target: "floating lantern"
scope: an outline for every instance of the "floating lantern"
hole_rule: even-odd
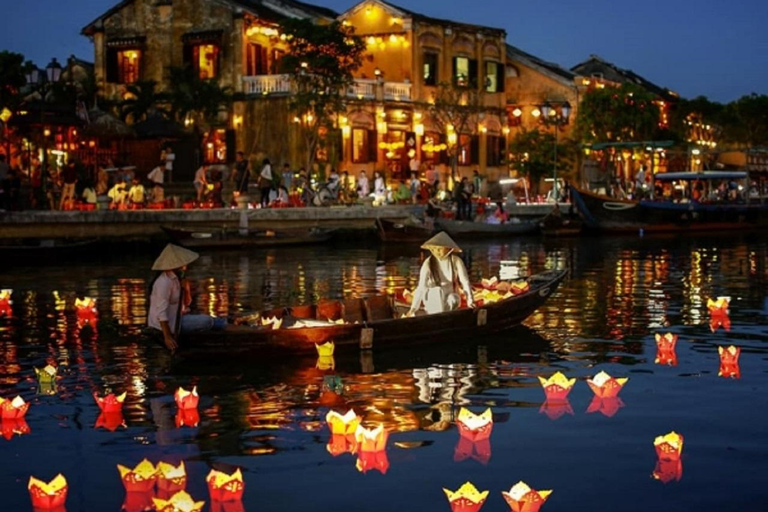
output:
[[[625,406],[624,402],[618,396],[610,397],[604,397],[594,396],[586,412],[591,413],[599,412],[608,417],[612,417],[617,413],[619,409]]]
[[[342,415],[332,410],[327,413],[326,417],[326,421],[332,434],[354,435],[360,423],[361,418],[355,414],[354,410],[350,409],[346,414]]]
[[[94,428],[103,428],[109,431],[113,432],[122,427],[126,428],[124,417],[121,410],[116,412],[101,412],[97,418]]]
[[[76,298],[75,302],[75,306],[78,328],[82,328],[86,325],[89,325],[94,328],[98,319],[98,312],[96,308],[96,300],[90,297],[86,297],[83,299]]]
[[[472,483],[466,482],[455,492],[442,488],[447,497],[453,512],[478,512],[486,500],[489,493],[487,490],[482,492],[478,491]]]
[[[376,452],[368,451],[363,451],[358,454],[358,458],[356,464],[356,469],[364,474],[371,470],[379,471],[381,474],[385,474],[389,468],[389,463],[386,450],[381,450]]]
[[[671,460],[666,460],[658,459],[652,474],[653,478],[660,481],[665,484],[674,481],[680,481],[683,474],[683,467],[681,459]]]
[[[272,330],[279,330],[282,324],[282,319],[275,317],[270,317],[268,318],[261,318],[261,325],[265,327],[271,326]]]
[[[368,451],[377,452],[385,449],[388,438],[388,433],[384,428],[384,426],[380,424],[375,429],[368,429],[358,424],[355,434],[355,439],[358,445],[359,451]]]
[[[176,403],[179,409],[194,409],[198,408],[199,396],[195,385],[192,390],[188,391],[181,387],[176,390],[174,397]]]
[[[210,495],[212,501],[218,501],[222,502],[231,501],[241,501],[244,490],[244,482],[241,471],[242,470],[238,469],[230,475],[225,473],[214,470],[211,471],[206,478]]]
[[[683,449],[683,436],[673,431],[665,435],[656,437],[654,441],[654,445],[656,449],[657,457],[661,460],[679,460]]]
[[[713,314],[710,319],[709,324],[711,332],[715,333],[714,332],[721,327],[726,331],[730,331],[731,325],[731,321],[728,314]]]
[[[739,362],[740,348],[732,345],[726,348],[719,346],[718,351],[720,358],[720,366],[718,374],[719,376],[729,378],[740,378],[740,371]]]
[[[142,512],[153,509],[153,494],[152,490],[147,492],[126,492],[125,498],[122,507],[125,512]]]
[[[676,345],[678,338],[677,334],[667,333],[663,335],[656,333],[655,338],[657,346],[657,354],[655,360],[656,364],[672,366],[677,366]]]
[[[220,502],[216,501],[212,501],[210,505],[210,512],[246,512],[245,508],[241,501]]]
[[[546,415],[551,420],[556,420],[567,414],[573,416],[574,412],[568,399],[560,400],[551,400],[547,398],[540,408],[539,412]]]
[[[157,466],[157,489],[166,493],[170,496],[177,492],[185,489],[187,481],[185,466],[183,461],[177,466],[161,461]]]
[[[125,392],[120,395],[115,395],[111,393],[102,398],[95,393],[94,392],[93,397],[100,409],[104,412],[116,412],[121,411],[124,402],[128,392]]]
[[[170,500],[165,500],[157,498],[153,498],[154,507],[157,512],[200,512],[205,505],[205,501],[201,501],[195,502],[189,494],[184,491],[179,491],[170,498]]]
[[[558,371],[548,379],[544,379],[543,377],[539,377],[539,380],[545,392],[547,400],[550,401],[565,400],[577,380],[574,378],[569,380],[562,373]]]
[[[332,434],[326,447],[327,451],[333,456],[335,457],[345,453],[355,454],[357,450],[357,443],[353,435]]]
[[[24,418],[29,408],[30,404],[25,402],[23,398],[18,396],[11,400],[0,398],[0,418],[3,420],[14,420]]]
[[[199,425],[200,419],[199,411],[196,409],[179,409],[175,417],[175,422],[177,429],[185,426],[190,427],[196,427]]]
[[[485,439],[477,441],[473,441],[465,437],[460,437],[454,451],[454,462],[460,462],[470,458],[484,465],[487,464],[491,457],[491,446],[490,439]]]
[[[601,371],[592,379],[588,379],[587,383],[597,397],[606,398],[616,397],[629,378],[613,378],[608,373]]]
[[[14,291],[11,289],[2,289],[0,292],[0,317],[12,317],[12,305],[13,303],[10,297]]]
[[[66,479],[62,474],[58,474],[55,478],[48,483],[43,482],[31,476],[28,483],[28,488],[32,503],[33,508],[49,510],[64,507],[66,501],[68,486]]]
[[[492,432],[493,424],[492,411],[488,407],[482,414],[477,415],[462,406],[459,412],[457,421],[457,425],[460,435],[467,438],[472,441],[477,441],[489,438]]]
[[[335,359],[333,355],[329,355],[327,356],[319,356],[316,364],[316,368],[322,371],[329,371],[335,369]]]
[[[47,364],[43,369],[34,368],[39,383],[44,384],[54,383],[57,376],[57,367],[51,364]]]
[[[31,430],[24,418],[18,418],[14,419],[3,419],[0,423],[0,431],[5,439],[10,441],[15,435],[19,435],[19,436],[31,433]]]
[[[714,300],[709,298],[707,302],[707,307],[711,315],[712,314],[728,314],[729,305],[731,298],[726,296],[721,296]]]
[[[119,472],[125,488],[126,492],[148,492],[153,490],[157,479],[157,468],[148,460],[144,459],[133,469],[128,468],[119,464],[116,466]]]
[[[524,482],[520,481],[511,488],[508,492],[502,491],[502,495],[507,503],[514,512],[537,512],[552,493],[552,490],[545,490],[537,491],[532,489]]]
[[[333,356],[335,348],[334,342],[330,341],[323,344],[315,344],[316,349],[319,357],[326,357]]]

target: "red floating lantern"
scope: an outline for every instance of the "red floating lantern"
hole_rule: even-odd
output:
[[[15,435],[19,435],[19,436],[31,433],[31,430],[24,418],[18,418],[14,419],[3,419],[0,423],[0,430],[5,439],[10,441]]]
[[[447,497],[452,510],[452,512],[478,512],[486,501],[489,491],[478,491],[476,487],[470,482],[466,482],[455,492],[442,488]]]
[[[362,451],[358,454],[358,458],[356,463],[356,467],[359,472],[366,473],[371,470],[379,471],[382,474],[386,474],[389,467],[389,463],[386,451],[382,450],[377,452]]]
[[[376,452],[385,450],[388,438],[388,433],[381,424],[373,429],[368,429],[359,424],[355,433],[355,439],[358,445],[358,449],[361,451],[365,451]]]
[[[657,456],[659,460],[679,460],[682,453],[684,440],[682,435],[681,435],[673,431],[665,435],[656,437],[654,441],[654,445],[656,450]]]
[[[175,423],[177,428],[185,427],[198,427],[200,420],[200,415],[197,409],[179,409],[175,417]]]
[[[728,332],[731,326],[731,322],[729,316],[729,309],[730,297],[718,297],[716,300],[708,299],[707,307],[708,307],[710,314],[710,321],[709,323],[711,331],[714,332],[721,327]]]
[[[664,460],[658,459],[652,474],[653,478],[660,481],[665,484],[675,481],[680,481],[683,474],[683,467],[681,459],[671,460]]]
[[[465,437],[471,441],[478,441],[488,439],[492,433],[493,425],[492,411],[489,407],[481,414],[478,415],[463,407],[459,411],[457,422],[457,426],[461,437]]]
[[[332,434],[326,447],[328,452],[335,457],[345,453],[355,454],[357,450],[357,443],[355,440],[353,435]]]
[[[740,347],[730,346],[726,348],[719,346],[718,350],[720,357],[720,366],[718,375],[725,378],[733,378],[737,379],[740,378],[740,369],[739,365]]]
[[[90,297],[86,297],[82,299],[77,298],[75,301],[75,305],[78,328],[82,329],[86,325],[90,325],[91,327],[95,327],[98,320],[98,312],[96,306],[96,300]]]
[[[544,379],[543,377],[539,377],[539,380],[544,390],[547,400],[550,401],[566,400],[567,397],[576,381],[575,378],[569,380],[565,375],[558,371],[548,379]]]
[[[132,469],[126,467],[118,464],[117,468],[119,472],[125,488],[127,492],[149,492],[153,490],[157,479],[157,468],[150,462],[144,458],[136,467]]]
[[[94,428],[103,428],[109,431],[113,432],[122,427],[126,428],[124,417],[121,410],[116,412],[101,412],[97,418]]]
[[[655,360],[655,363],[660,365],[677,366],[676,345],[678,338],[677,334],[668,333],[661,335],[656,333],[655,337],[657,346],[657,352]]]
[[[15,420],[24,418],[29,408],[30,404],[25,402],[23,398],[19,396],[11,400],[0,398],[0,418],[3,420]]]
[[[461,462],[470,458],[484,465],[488,463],[491,457],[491,444],[489,439],[486,439],[474,442],[469,439],[464,437],[460,437],[454,451],[454,462]]]
[[[62,474],[58,474],[55,478],[48,483],[43,482],[31,476],[28,483],[28,488],[33,508],[48,510],[64,508],[67,496],[68,486],[66,479]]]
[[[567,399],[563,400],[551,400],[547,399],[540,408],[539,412],[546,415],[550,420],[556,420],[567,414],[574,416],[574,412],[569,401]]]
[[[157,485],[158,491],[161,491],[171,496],[177,492],[185,489],[187,481],[185,466],[183,461],[177,466],[160,461],[157,466]]]
[[[153,498],[154,507],[157,512],[200,512],[205,505],[205,501],[194,501],[190,495],[184,491],[180,491],[167,500],[157,498]]]
[[[93,394],[94,399],[101,410],[101,411],[106,412],[113,413],[122,411],[123,404],[127,395],[127,391],[119,395],[109,394],[104,397],[99,397],[97,393]]]
[[[153,494],[152,490],[147,492],[126,492],[126,494],[122,507],[125,512],[142,512],[154,509],[153,508]]]
[[[539,491],[531,489],[526,483],[520,481],[511,488],[509,492],[501,491],[504,499],[514,512],[538,512],[540,508],[552,493],[552,490],[543,490]]]
[[[194,409],[198,408],[199,396],[195,385],[192,390],[188,391],[181,387],[177,389],[174,395],[175,401],[179,409]]]
[[[4,316],[10,318],[12,315],[12,303],[11,296],[14,290],[10,289],[2,289],[0,292],[0,317]]]
[[[225,502],[230,501],[241,501],[244,490],[244,480],[240,469],[237,469],[234,473],[228,474],[214,470],[211,471],[206,478],[211,499],[213,501]]]
[[[594,396],[586,412],[591,413],[599,412],[607,417],[612,417],[617,413],[619,409],[625,406],[622,400],[618,397],[614,397],[602,398],[598,396]]]
[[[326,417],[326,421],[332,434],[350,435],[354,435],[360,423],[361,419],[351,408],[346,414],[342,415],[332,410],[327,413]]]
[[[601,371],[592,379],[588,379],[587,383],[597,397],[606,398],[616,397],[628,380],[628,378],[613,378],[608,373]]]

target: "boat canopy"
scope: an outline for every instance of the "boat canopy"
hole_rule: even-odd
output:
[[[746,172],[736,171],[705,171],[703,172],[679,172],[659,173],[654,175],[652,179],[661,181],[682,180],[712,180],[735,179],[744,179],[748,176]]]

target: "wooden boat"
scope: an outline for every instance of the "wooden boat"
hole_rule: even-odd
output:
[[[518,222],[511,220],[503,224],[492,224],[480,222],[465,221],[441,218],[436,220],[436,224],[439,229],[448,233],[451,237],[460,238],[499,237],[524,235],[538,233],[540,218],[533,220],[522,220]]]
[[[377,230],[377,234],[382,242],[406,242],[411,243],[424,242],[432,236],[433,230],[422,224],[418,224],[412,221],[399,221],[390,219],[376,218]]]
[[[612,198],[575,187],[571,187],[571,197],[586,228],[600,231],[636,233],[642,230],[646,233],[660,232],[729,230],[752,229],[768,227],[768,203],[727,201],[712,201],[712,202],[688,200],[677,202],[669,200],[631,200]],[[680,173],[661,173],[654,176],[655,181],[676,181],[689,185],[696,181],[703,183],[747,178],[747,174],[742,172],[682,172]]]
[[[182,351],[195,351],[235,353],[255,350],[264,351],[315,352],[315,344],[334,341],[337,353],[363,348],[377,350],[399,346],[407,346],[417,343],[440,343],[445,341],[475,339],[479,336],[508,329],[520,324],[548,299],[565,277],[566,271],[548,271],[528,278],[529,288],[526,292],[473,309],[466,308],[444,313],[403,318],[398,316],[407,311],[407,307],[392,305],[389,297],[379,296],[362,299],[349,299],[343,302],[334,301],[298,308],[289,308],[260,313],[260,319],[278,319],[284,324],[276,330],[270,325],[256,327],[246,326],[229,326],[225,331],[185,334],[179,339]],[[318,317],[332,320],[310,320]],[[332,323],[338,318],[345,323]]]
[[[86,251],[94,246],[99,240],[95,238],[91,239],[75,239],[56,238],[52,239],[10,239],[0,241],[0,258],[9,258],[46,257],[58,257],[80,252]]]
[[[540,229],[543,236],[560,237],[578,236],[582,230],[582,223],[580,219],[576,217],[565,216],[560,212],[559,207],[555,206],[552,211],[540,221]]]
[[[163,231],[176,243],[187,248],[226,248],[249,247],[272,247],[276,246],[321,243],[327,241],[332,237],[335,230],[318,228],[295,228],[276,230],[259,230],[251,229],[245,234],[241,234],[237,228],[201,228],[197,229],[168,227],[162,226]]]

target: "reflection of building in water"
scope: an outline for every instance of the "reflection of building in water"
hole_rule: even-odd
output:
[[[422,402],[428,404],[446,402],[456,405],[464,405],[470,402],[465,396],[474,388],[478,374],[476,365],[456,364],[445,365],[413,370],[413,375],[416,380],[415,384],[419,391],[418,399]]]
[[[139,278],[130,279],[126,278],[119,278],[116,283],[110,289],[110,296],[112,300],[111,307],[114,318],[123,326],[129,327],[129,332],[137,332],[140,326],[145,326],[147,314],[147,294],[149,293],[146,280]]]
[[[193,291],[193,296],[196,301],[196,306],[199,313],[217,317],[221,316],[226,317],[229,313],[229,295],[230,287],[228,281],[217,283],[215,278],[201,279],[197,284],[196,291]]]

